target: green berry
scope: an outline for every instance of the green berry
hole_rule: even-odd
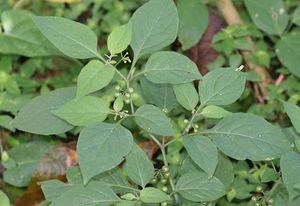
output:
[[[257,186],[256,188],[256,192],[262,192],[263,189],[262,186]]]
[[[126,92],[125,97],[129,99],[131,96],[128,92],[127,94]]]
[[[153,185],[157,183],[157,178],[153,178],[151,181],[151,185],[152,183]]]
[[[167,172],[164,174],[163,175],[165,178],[169,178],[171,174],[169,173],[171,172]]]
[[[126,104],[129,104],[130,102],[129,98],[128,100],[127,98],[125,101]]]
[[[268,200],[269,204],[273,204],[274,203],[274,199],[270,199]]]
[[[256,203],[255,206],[260,206],[260,204],[258,203]]]
[[[131,94],[135,91],[134,90],[133,88],[129,88],[128,92]]]
[[[164,166],[163,165],[162,170],[164,173],[169,172],[169,168],[167,166]]]
[[[167,202],[163,202],[162,201],[161,206],[167,206],[169,204]]]
[[[257,202],[257,197],[253,196],[252,196],[251,200],[254,202]]]
[[[116,91],[120,91],[121,89],[122,88],[118,85],[116,85],[115,88]]]
[[[168,181],[167,179],[163,178],[160,180],[161,183],[165,185]]]
[[[163,186],[162,189],[163,192],[168,192],[168,188],[165,186]]]

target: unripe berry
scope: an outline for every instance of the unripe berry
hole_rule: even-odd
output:
[[[163,178],[160,180],[161,183],[165,185],[168,181],[167,179]]]
[[[166,172],[165,174],[162,175],[166,178],[169,178],[170,176],[170,172]]]
[[[262,192],[263,189],[262,186],[257,186],[256,188],[256,192]]]
[[[129,88],[128,92],[131,94],[135,91],[134,90],[133,88]]]
[[[168,192],[168,188],[165,186],[163,186],[162,189],[163,192]]]
[[[157,178],[153,178],[151,181],[151,184],[156,184],[157,182]]]
[[[162,170],[164,173],[169,172],[169,168],[167,166],[164,166],[163,165]]]
[[[169,204],[167,202],[163,202],[162,201],[161,206],[167,206]]]

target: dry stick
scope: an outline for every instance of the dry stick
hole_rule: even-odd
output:
[[[251,53],[248,51],[242,50],[241,53],[244,59],[246,64],[249,69],[254,71],[260,76],[261,80],[257,85],[254,85],[256,96],[258,100],[260,103],[264,103],[265,98],[268,94],[267,85],[269,82],[273,82],[269,74],[266,69],[255,63],[250,61],[249,58]],[[233,4],[231,0],[217,0],[217,7],[224,17],[228,25],[232,25],[239,24],[239,25],[244,24],[238,12]],[[255,51],[255,45],[251,38],[249,36],[245,38],[250,44],[252,48],[252,53],[256,52]]]

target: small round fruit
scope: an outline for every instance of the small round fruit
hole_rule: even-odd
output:
[[[251,200],[254,202],[257,202],[257,197],[253,196],[252,196]]]
[[[163,202],[162,201],[161,206],[167,206],[169,204],[167,202]]]
[[[162,189],[163,192],[168,192],[168,188],[165,186],[163,186]]]
[[[121,89],[122,88],[118,85],[116,85],[115,88],[116,91],[120,91]]]
[[[269,204],[273,204],[274,203],[274,199],[270,199],[268,200]]]
[[[160,180],[161,183],[165,185],[168,181],[167,179],[163,178]]]
[[[164,177],[167,178],[169,178],[171,174],[169,173],[171,172],[166,172],[165,174],[164,172]]]
[[[163,166],[162,169],[163,172],[165,173],[169,172],[169,168],[167,166]]]
[[[133,88],[129,88],[128,92],[131,94],[135,91],[134,90]]]
[[[256,192],[262,192],[263,189],[262,186],[257,186],[256,188]]]
[[[151,184],[156,184],[157,182],[157,178],[153,178],[151,181]]]

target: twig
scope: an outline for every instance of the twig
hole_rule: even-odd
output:
[[[269,74],[266,69],[261,66],[256,64],[256,63],[250,61],[249,58],[251,53],[248,51],[242,50],[241,53],[249,70],[253,70],[254,71],[260,76],[261,80],[258,84],[259,90],[259,92],[255,92],[258,100],[265,99],[268,94],[267,84],[272,80]],[[244,24],[237,10],[233,4],[231,0],[218,0],[216,1],[219,11],[221,12],[225,19],[228,25],[233,25],[237,24],[241,25]],[[256,52],[255,51],[255,45],[251,38],[252,37],[247,36],[246,39],[248,41],[252,48],[252,53]]]

